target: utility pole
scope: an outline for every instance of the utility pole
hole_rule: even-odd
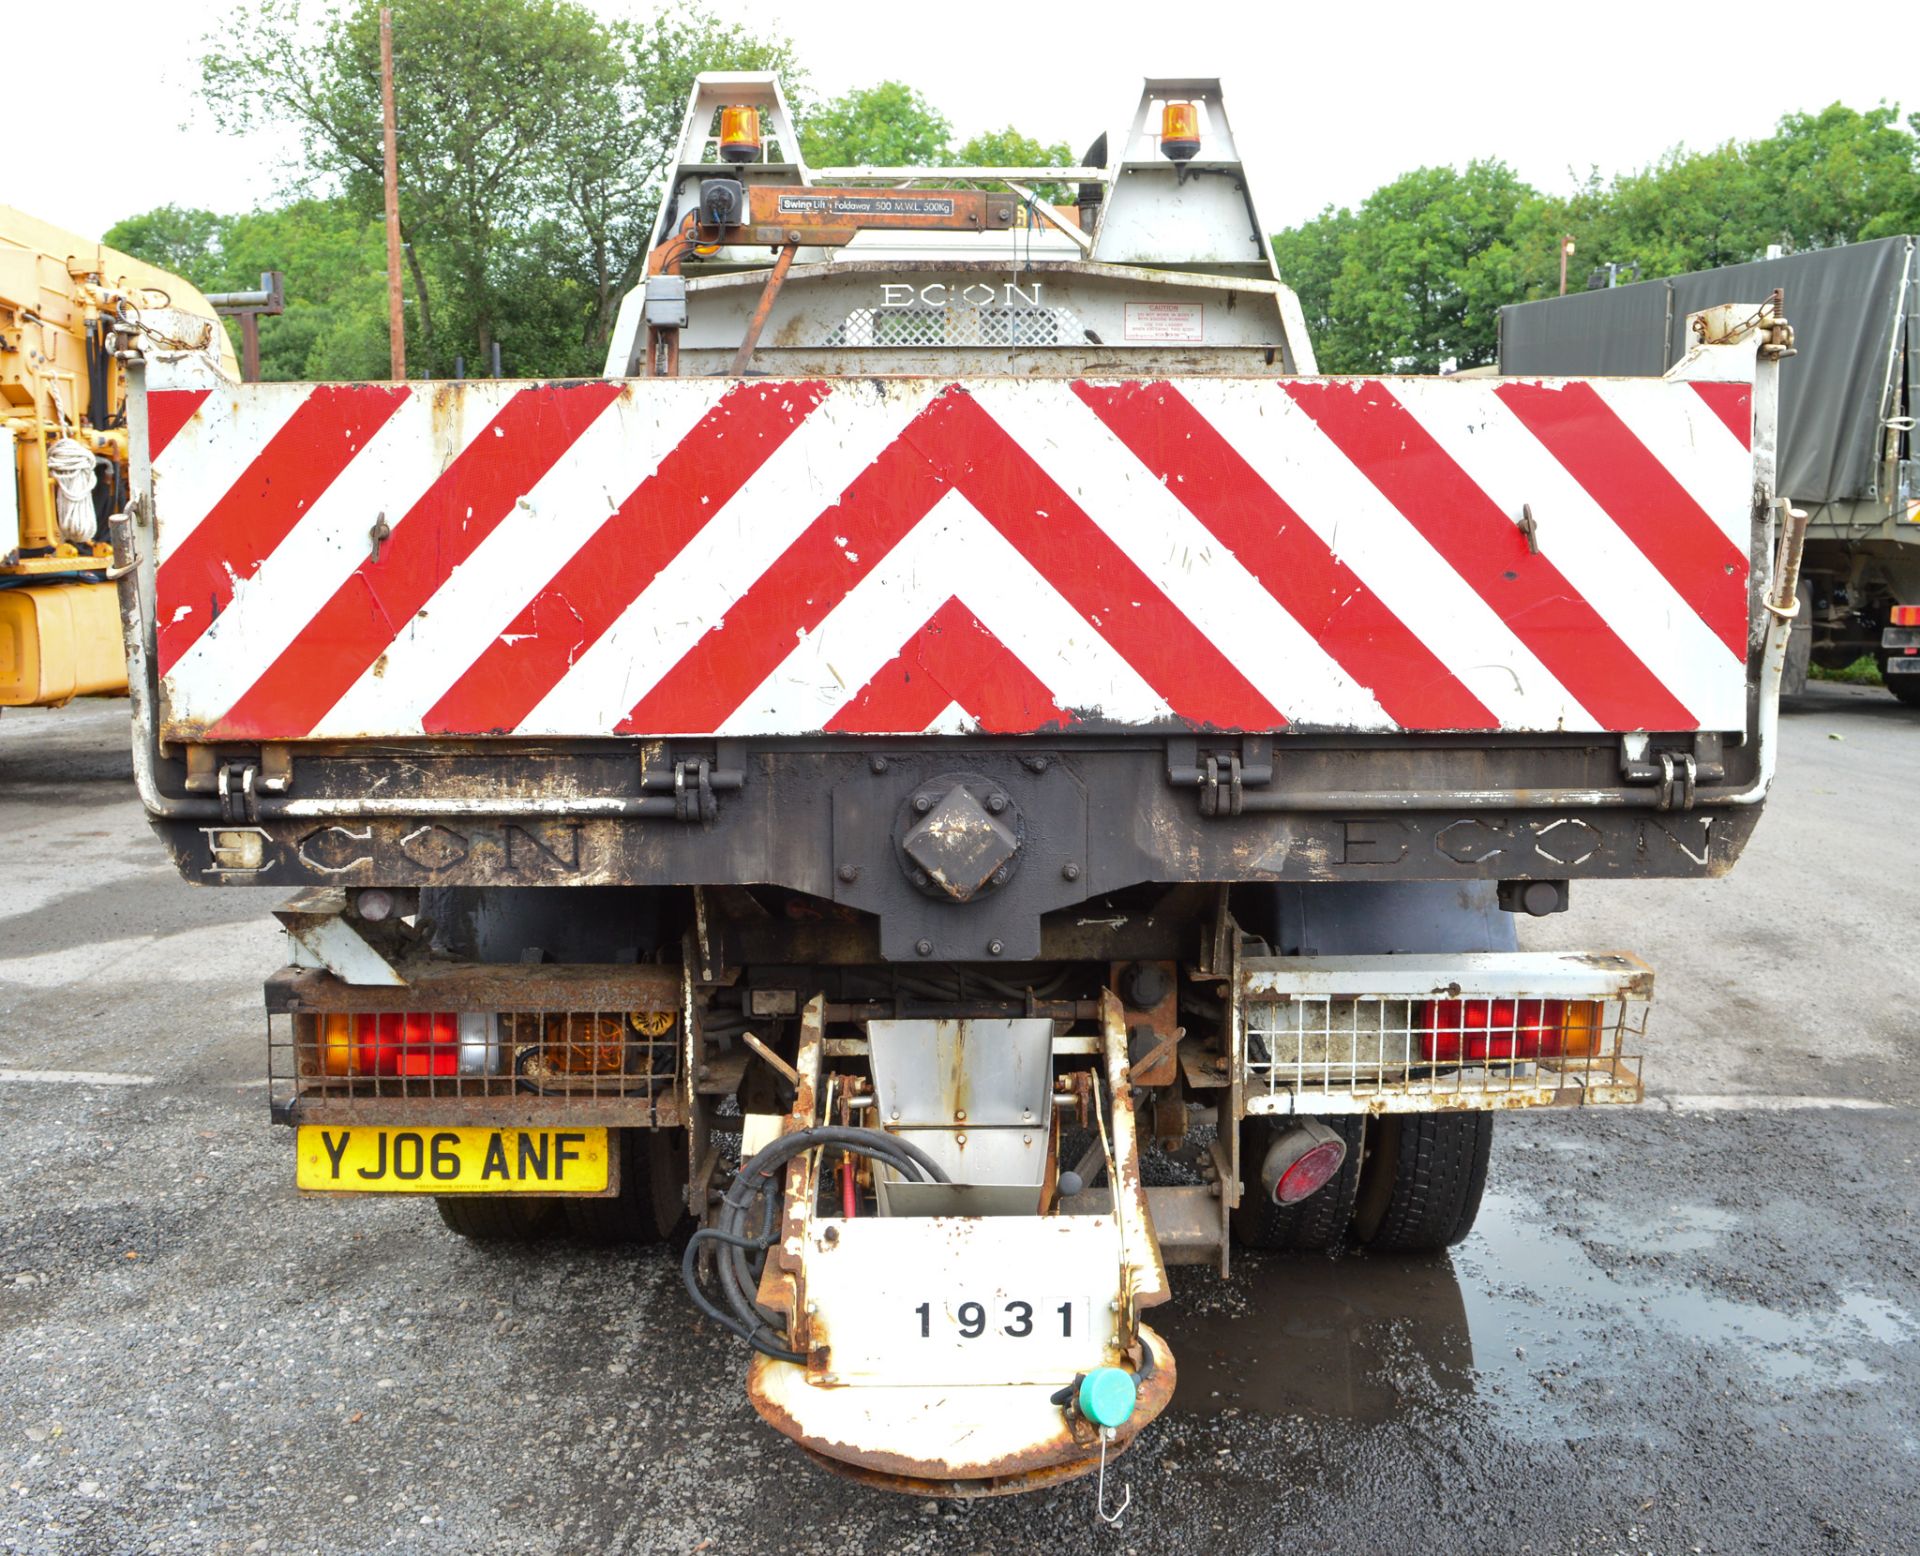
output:
[[[1570,233],[1563,237],[1560,247],[1559,274],[1559,292],[1561,296],[1566,295],[1567,283],[1568,259],[1575,253],[1575,239]]]
[[[390,329],[391,377],[398,381],[407,378],[402,289],[402,257],[397,195],[397,158],[394,98],[391,10],[383,8],[380,14],[381,67],[384,132],[384,183]]]

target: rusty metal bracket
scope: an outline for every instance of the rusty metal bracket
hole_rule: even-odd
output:
[[[790,270],[798,250],[797,236],[790,236],[789,241],[782,246],[777,259],[769,274],[754,312],[750,319],[732,364],[733,376],[745,376],[759,339],[770,316],[773,305]]]

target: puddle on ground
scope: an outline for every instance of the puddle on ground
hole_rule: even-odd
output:
[[[1714,1347],[1720,1361],[1735,1353],[1770,1387],[1789,1393],[1869,1383],[1880,1377],[1864,1349],[1912,1342],[1920,1332],[1913,1314],[1869,1292],[1856,1289],[1823,1310],[1783,1311],[1718,1295],[1676,1276],[1642,1268],[1623,1278],[1597,1265],[1574,1236],[1530,1220],[1517,1198],[1489,1193],[1473,1236],[1450,1257],[1236,1255],[1234,1280],[1209,1287],[1202,1272],[1178,1272],[1175,1302],[1148,1315],[1179,1357],[1180,1383],[1172,1409],[1188,1413],[1311,1414],[1375,1423],[1469,1398],[1516,1430],[1547,1425],[1577,1432],[1578,1400],[1591,1388],[1632,1391],[1664,1348]],[[1738,1234],[1740,1216],[1708,1205],[1676,1205],[1645,1219],[1603,1217],[1578,1234],[1595,1246],[1666,1255],[1707,1250]]]

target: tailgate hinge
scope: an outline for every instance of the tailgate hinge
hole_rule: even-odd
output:
[[[1203,746],[1199,737],[1177,737],[1167,741],[1167,777],[1171,786],[1199,788],[1201,814],[1208,816],[1232,816],[1242,814],[1244,789],[1266,786],[1273,778],[1273,739],[1266,736],[1246,736],[1230,740],[1209,741]]]
[[[641,760],[641,786],[643,793],[672,795],[674,820],[684,823],[709,823],[718,817],[718,794],[737,791],[744,786],[743,750],[738,742],[716,742],[712,754],[676,755],[663,742],[645,746]]]
[[[1653,784],[1658,786],[1657,810],[1666,811],[1688,811],[1694,807],[1697,784],[1722,781],[1725,775],[1722,735],[1718,733],[1699,733],[1689,736],[1657,736],[1646,733],[1632,733],[1621,736],[1621,775],[1627,784]]]
[[[229,824],[255,823],[259,820],[258,801],[261,794],[286,794],[292,787],[291,749],[282,745],[264,745],[252,751],[221,751],[211,746],[193,745],[186,747],[187,774],[184,787],[190,793],[214,793],[219,799],[222,819]]]

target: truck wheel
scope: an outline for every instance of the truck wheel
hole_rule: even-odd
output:
[[[535,1240],[557,1227],[561,1221],[557,1200],[547,1197],[510,1195],[445,1195],[436,1197],[440,1216],[448,1229],[469,1240],[491,1242],[526,1242]]]
[[[1333,1248],[1343,1239],[1353,1210],[1360,1177],[1364,1115],[1336,1115],[1316,1120],[1344,1138],[1348,1152],[1338,1174],[1317,1192],[1293,1205],[1275,1204],[1265,1193],[1260,1182],[1260,1167],[1271,1145],[1294,1120],[1259,1116],[1243,1119],[1240,1138],[1241,1199],[1231,1215],[1231,1230],[1236,1243],[1254,1249],[1317,1251]]]
[[[563,1201],[570,1233],[584,1241],[605,1245],[633,1244],[650,1245],[669,1240],[687,1218],[685,1195],[688,1177],[686,1137],[681,1131],[630,1129],[621,1131],[620,1192],[609,1198],[574,1198]]]
[[[1460,1242],[1470,1230],[1478,1213],[1487,1175],[1493,1123],[1491,1111],[1392,1115],[1377,1120],[1368,1136],[1369,1151],[1353,1216],[1353,1240],[1373,1250],[1395,1252],[1435,1252]]]
[[[1888,655],[1882,654],[1877,657],[1883,683],[1890,694],[1908,706],[1920,707],[1920,675],[1906,674],[1888,675]]]

